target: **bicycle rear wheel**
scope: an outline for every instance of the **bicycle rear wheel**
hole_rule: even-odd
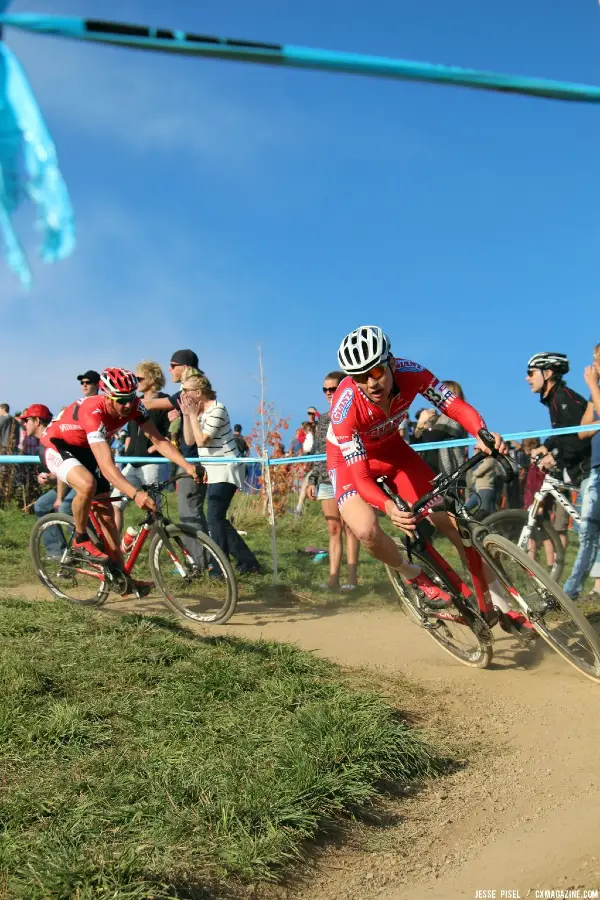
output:
[[[469,608],[468,603],[462,596],[458,596],[444,574],[426,552],[422,553],[412,550],[413,559],[436,584],[451,595],[453,599],[452,605],[441,611],[432,610],[425,605],[423,596],[420,590],[411,585],[393,568],[386,566],[388,576],[405,611],[410,619],[420,626],[445,650],[462,663],[470,667],[485,668],[490,664],[493,654],[493,639],[489,628],[482,618]]]
[[[69,515],[58,513],[51,513],[37,520],[30,537],[30,551],[38,576],[47,589],[55,596],[82,605],[97,606],[105,601],[109,593],[103,567],[72,553],[71,548],[75,530],[74,519]]]
[[[155,532],[149,550],[149,559],[153,580],[166,601],[178,614],[195,621],[207,624],[224,624],[234,612],[237,602],[237,583],[230,562],[218,546],[208,535],[185,526],[170,525]],[[201,546],[202,566],[196,565],[185,544],[184,538],[193,538]]]
[[[559,581],[563,571],[565,560],[565,551],[558,534],[549,522],[541,519],[531,534],[536,545],[533,558],[555,581]],[[503,535],[522,550],[529,555],[529,539],[524,530],[528,522],[528,510],[512,509],[505,509],[494,513],[484,519],[482,523],[495,533]],[[547,561],[545,542],[550,542],[554,557],[554,562],[550,566]]]
[[[559,586],[539,565],[502,535],[491,533],[484,537],[482,543],[485,550],[491,557],[495,571],[509,593],[510,597],[527,617],[541,637],[565,659],[587,676],[596,681],[600,680],[600,641],[594,629],[575,605]]]

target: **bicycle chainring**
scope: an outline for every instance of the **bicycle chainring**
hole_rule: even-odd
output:
[[[121,595],[126,594],[130,589],[130,584],[129,577],[117,566],[113,563],[109,563],[104,565],[104,572],[107,584],[109,586],[110,590]]]

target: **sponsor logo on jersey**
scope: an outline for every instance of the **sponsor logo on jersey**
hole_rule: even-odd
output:
[[[395,369],[398,372],[405,371],[420,372],[424,371],[424,367],[416,362],[409,360],[396,358],[396,362]]]
[[[387,434],[395,433],[398,429],[402,421],[406,419],[407,413],[405,409],[404,409],[397,412],[392,416],[383,422],[379,423],[368,430],[367,435],[370,438],[377,438]]]
[[[81,425],[76,424],[60,423],[59,425],[59,429],[61,432],[72,431],[81,431],[82,429]]]
[[[349,387],[343,391],[336,404],[331,414],[331,421],[338,426],[347,416],[353,401],[353,389]]]

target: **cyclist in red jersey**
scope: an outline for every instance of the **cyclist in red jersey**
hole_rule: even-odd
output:
[[[48,426],[41,438],[40,454],[43,467],[73,488],[76,493],[72,506],[72,512],[75,523],[73,550],[98,562],[107,561],[109,557],[100,551],[88,537],[87,528],[92,500],[107,499],[97,507],[97,517],[103,529],[105,542],[111,558],[122,566],[123,558],[120,548],[120,535],[115,522],[113,504],[108,501],[111,485],[135,502],[139,509],[156,510],[156,504],[145,491],[135,489],[121,474],[114,462],[110,447],[110,439],[130,421],[137,422],[141,430],[152,442],[158,454],[167,458],[185,470],[188,475],[198,481],[198,476],[194,465],[185,461],[181,454],[154,426],[136,392],[138,385],[136,376],[128,370],[108,367],[100,376],[102,394],[78,400],[66,407]]]
[[[333,398],[327,442],[327,465],[342,517],[369,554],[396,569],[413,584],[420,588],[431,606],[437,608],[450,602],[450,596],[438,587],[417,565],[409,564],[394,540],[380,528],[376,509],[386,513],[395,525],[407,534],[414,532],[415,521],[411,513],[400,510],[375,482],[382,475],[406,502],[413,503],[430,489],[435,474],[419,455],[401,437],[399,427],[417,394],[423,395],[441,411],[456,420],[477,439],[477,447],[487,453],[491,452],[477,437],[479,429],[486,428],[484,420],[474,408],[456,396],[427,369],[413,361],[392,357],[390,340],[378,326],[362,326],[344,337],[338,352],[339,367],[348,375],[339,385]],[[485,567],[493,602],[510,615],[516,628],[532,630],[524,616],[511,612],[495,575]],[[462,543],[453,519],[445,512],[430,512],[429,519],[463,553]],[[507,448],[500,435],[494,434],[496,450],[506,454]]]

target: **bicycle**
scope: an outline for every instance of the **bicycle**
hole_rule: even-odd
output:
[[[528,553],[535,552],[535,544],[542,544],[546,540],[550,541],[553,552],[553,561],[551,566],[548,562],[549,575],[557,582],[561,579],[565,563],[565,549],[557,532],[549,521],[542,518],[543,504],[547,497],[551,497],[562,506],[577,525],[581,524],[581,515],[569,499],[562,491],[579,491],[574,485],[565,483],[550,473],[546,473],[543,483],[534,496],[533,503],[526,509],[503,509],[492,514],[484,519],[483,523],[495,531],[504,535],[522,550]]]
[[[600,642],[592,627],[561,589],[545,571],[505,537],[492,532],[469,514],[459,496],[458,484],[466,472],[478,464],[487,455],[481,450],[449,475],[441,474],[432,481],[432,489],[411,506],[402,501],[382,479],[380,485],[401,509],[412,512],[418,522],[414,538],[406,537],[404,543],[410,560],[414,559],[434,582],[451,596],[451,605],[441,610],[431,608],[420,590],[407,582],[396,570],[386,565],[387,573],[402,604],[411,619],[424,629],[449,653],[468,666],[486,668],[492,660],[494,639],[491,629],[498,622],[505,630],[514,632],[507,616],[490,601],[483,566],[485,561],[505,589],[507,601],[518,611],[525,615],[537,633],[565,659],[593,680],[600,680]],[[423,518],[444,499],[454,515],[465,550],[467,565],[475,594],[432,545],[423,532]],[[510,460],[493,451],[509,475],[514,475]],[[483,429],[478,435],[490,449],[494,446],[493,437]]]
[[[237,583],[232,567],[226,555],[208,535],[189,526],[172,523],[162,511],[166,501],[163,495],[165,488],[185,476],[180,475],[144,488],[157,504],[157,512],[148,511],[130,548],[123,569],[113,560],[98,563],[71,550],[76,527],[71,516],[59,513],[51,513],[39,519],[33,529],[30,539],[30,551],[40,580],[54,596],[87,606],[101,606],[111,591],[123,595],[134,592],[131,574],[149,538],[148,564],[152,579],[161,596],[174,611],[188,619],[207,624],[223,624],[229,620],[237,605]],[[98,548],[107,553],[93,503],[89,518],[88,535]],[[50,555],[43,537],[50,527],[60,530],[53,535],[53,546],[59,545],[59,554]],[[123,499],[115,496],[111,502]]]

